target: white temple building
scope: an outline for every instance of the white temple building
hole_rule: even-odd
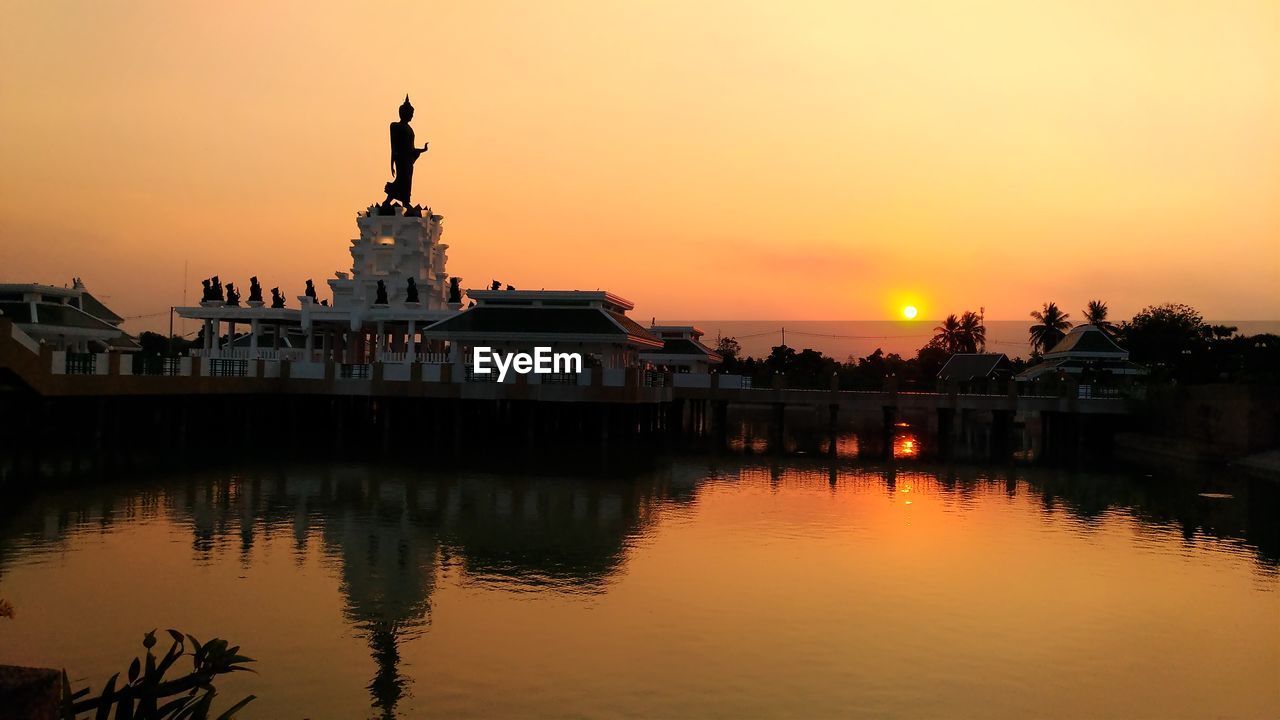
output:
[[[19,329],[38,342],[49,346],[56,350],[83,353],[112,351],[131,352],[139,349],[139,344],[119,327],[124,320],[88,291],[80,278],[74,278],[71,287],[61,287],[34,283],[14,284],[0,284],[0,315],[12,320]]]
[[[350,241],[351,268],[328,281],[333,303],[319,303],[314,296],[297,296],[298,308],[272,307],[259,298],[245,301],[209,300],[198,306],[177,308],[179,316],[204,322],[203,347],[192,354],[215,360],[284,360],[349,364],[388,363],[468,363],[470,349],[480,344],[504,351],[527,351],[543,345],[562,352],[580,352],[588,364],[612,369],[647,366],[654,353],[663,353],[664,341],[626,315],[633,304],[606,291],[568,291],[466,290],[472,307],[462,309],[463,291],[446,271],[448,245],[441,242],[443,217],[417,207],[373,205],[356,216],[360,236]],[[688,368],[706,372],[711,363],[701,349]]]
[[[706,346],[702,341],[705,332],[694,326],[672,325],[651,325],[647,330],[662,341],[662,347],[640,353],[640,359],[656,367],[679,373],[708,373],[714,367],[723,362],[723,358],[714,350]]]

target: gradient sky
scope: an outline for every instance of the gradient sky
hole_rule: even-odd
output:
[[[160,312],[182,302],[184,263],[188,301],[196,301],[200,278],[214,274],[246,284],[250,273],[298,295],[307,276],[322,280],[348,267],[355,212],[378,200],[389,175],[387,129],[405,92],[413,95],[417,139],[432,141],[415,174],[415,198],[444,215],[451,270],[473,288],[497,278],[523,288],[606,288],[634,300],[640,318],[881,319],[913,301],[924,319],[985,305],[988,319],[1020,319],[1046,299],[1074,311],[1094,296],[1108,300],[1119,319],[1150,303],[1181,300],[1218,319],[1280,319],[1280,3],[1161,0],[1146,2],[480,3],[79,3],[2,1],[0,15],[0,280],[62,283],[79,274],[122,315]]]

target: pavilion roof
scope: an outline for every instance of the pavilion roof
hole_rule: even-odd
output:
[[[594,307],[503,306],[481,305],[467,310],[432,325],[423,331],[424,336],[445,339],[458,335],[513,336],[543,335],[550,336],[595,336],[602,340],[617,342],[628,341],[656,348],[661,343],[633,320],[621,313]]]
[[[990,377],[999,370],[1007,370],[1011,367],[1007,356],[1002,353],[957,353],[952,355],[939,371],[937,377],[944,380],[970,380]]]
[[[1112,357],[1120,359],[1127,358],[1129,353],[1121,347],[1104,331],[1093,325],[1079,325],[1074,328],[1043,357],[1047,359],[1075,356],[1084,357]]]

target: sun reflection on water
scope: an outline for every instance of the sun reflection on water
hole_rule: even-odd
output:
[[[915,459],[920,456],[921,450],[918,436],[911,430],[900,423],[893,436],[892,455],[894,459]]]

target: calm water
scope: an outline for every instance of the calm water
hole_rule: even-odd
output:
[[[586,477],[520,472],[433,471],[343,466],[191,473],[46,494],[15,510],[0,524],[0,593],[17,607],[16,620],[0,620],[0,662],[67,667],[72,677],[100,684],[134,655],[142,632],[158,626],[230,638],[259,660],[257,675],[241,674],[219,686],[225,699],[255,692],[250,718],[475,717],[1274,717],[1280,714],[1280,549],[1275,486],[1212,476],[1190,478],[1021,469],[942,468],[908,460],[889,467],[819,459],[681,457],[640,473]]]

